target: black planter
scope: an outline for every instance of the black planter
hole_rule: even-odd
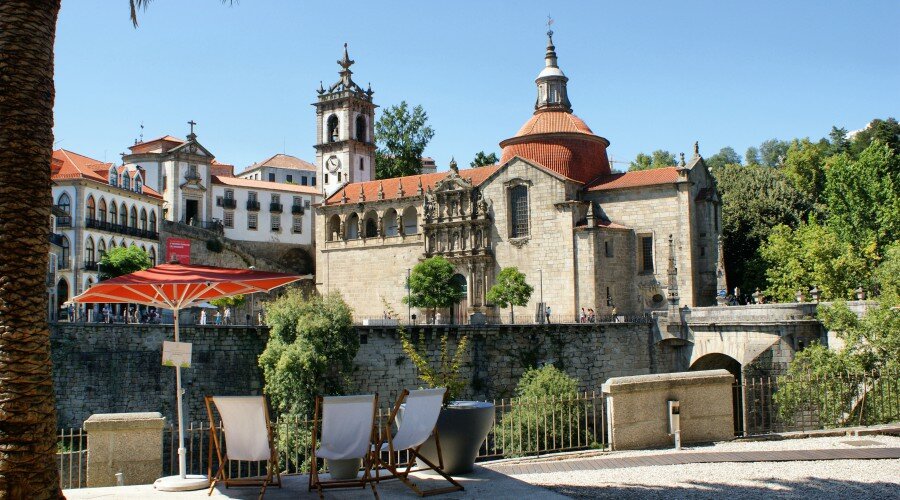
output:
[[[493,422],[495,409],[493,403],[468,401],[458,401],[452,403],[442,410],[437,423],[445,472],[452,475],[464,474],[472,471],[480,447],[491,428]],[[437,465],[438,459],[433,437],[423,444],[420,453],[427,459]]]

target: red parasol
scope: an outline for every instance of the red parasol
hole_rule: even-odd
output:
[[[241,294],[264,292],[300,280],[303,276],[244,269],[236,269],[172,263],[159,265],[152,268],[103,281],[93,285],[83,293],[73,298],[76,303],[134,303],[172,309],[174,313],[174,341],[179,342],[179,310],[204,301]],[[186,451],[184,446],[181,377],[181,368],[176,366],[177,401],[179,432],[179,475],[159,480],[156,485],[157,489],[170,490],[193,489],[193,486],[202,486],[205,476],[187,478],[186,472]]]

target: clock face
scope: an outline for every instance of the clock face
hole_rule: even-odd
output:
[[[340,168],[341,164],[340,159],[336,156],[332,156],[327,159],[326,163],[326,167],[330,173],[334,173]]]

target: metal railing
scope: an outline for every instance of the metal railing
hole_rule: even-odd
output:
[[[57,457],[57,464],[61,488],[66,489],[86,487],[87,451],[87,433],[81,428],[71,429],[61,429],[58,434]]]
[[[260,202],[258,201],[253,200],[249,200],[246,202],[246,206],[247,210],[259,211],[260,207]]]
[[[269,208],[270,212],[274,212],[279,213],[283,212],[283,205],[280,203],[276,203],[272,202],[274,203],[270,203]]]
[[[900,421],[900,373],[881,373],[874,371],[854,374],[846,373],[827,376],[811,374],[801,376],[749,377],[734,384],[735,431],[737,435],[758,435],[774,433],[879,424]]]
[[[292,205],[291,208],[291,213],[295,215],[300,215],[304,214],[305,208],[301,205]]]
[[[147,239],[158,239],[159,236],[157,231],[134,227],[129,226],[92,218],[85,218],[85,228],[95,229]]]
[[[387,318],[383,316],[354,316],[354,324],[359,325],[369,322],[371,326],[391,326],[398,323],[405,326],[486,326],[509,325],[572,325],[614,323],[652,323],[652,316],[648,314],[630,315],[605,315],[595,316],[592,322],[586,318],[583,322],[580,316],[564,315],[552,315],[548,318],[535,318],[533,314],[515,314],[514,323],[510,321],[509,314],[502,311],[498,314],[489,315],[482,319],[474,319],[468,316],[462,317],[452,317],[441,312],[441,318],[423,318],[419,313],[413,321],[405,315],[401,317]]]

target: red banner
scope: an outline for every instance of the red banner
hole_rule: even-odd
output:
[[[176,261],[181,264],[190,265],[190,252],[191,242],[189,239],[175,238],[169,238],[167,241],[167,262],[171,262]]]

